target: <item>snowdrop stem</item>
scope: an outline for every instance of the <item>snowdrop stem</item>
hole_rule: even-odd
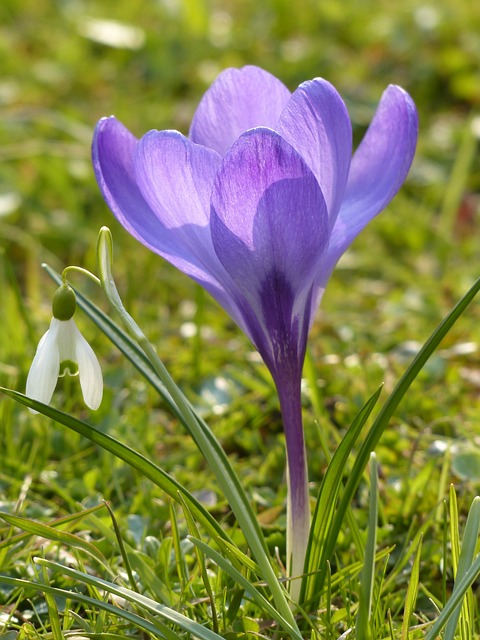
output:
[[[61,276],[63,284],[67,284],[68,278],[68,274],[73,271],[81,274],[86,276],[92,280],[98,285],[101,286],[101,282],[99,278],[92,273],[86,269],[75,265],[70,265],[65,268],[62,272]],[[46,266],[45,264],[41,266]]]
[[[294,578],[290,584],[290,593],[294,601],[298,601],[302,581],[298,579],[303,573],[305,555],[308,541],[310,524],[310,510],[308,486],[308,471],[302,419],[300,385],[301,380],[300,375],[294,375],[282,377],[281,383],[277,382],[277,387],[286,438],[288,495],[287,500],[287,572],[289,577]]]

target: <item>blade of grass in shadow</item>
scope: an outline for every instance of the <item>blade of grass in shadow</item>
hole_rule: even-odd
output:
[[[334,517],[328,528],[325,544],[324,559],[331,559],[340,530],[348,508],[357,489],[371,452],[373,451],[384,431],[387,427],[392,416],[407,391],[425,364],[455,323],[473,300],[480,289],[480,277],[445,317],[438,326],[420,350],[399,381],[381,409],[360,448],[342,494],[341,500]],[[311,593],[321,594],[326,572],[326,562],[324,562],[314,579],[314,584]]]
[[[476,497],[473,502],[469,511],[463,537],[455,578],[455,584],[452,593],[452,597],[456,592],[457,584],[465,575],[472,564],[477,546],[480,529],[480,497]],[[457,607],[448,621],[445,630],[444,640],[453,640],[456,632],[458,622],[462,609],[462,602]],[[458,519],[455,524],[458,532]],[[474,628],[471,620],[470,628]]]
[[[480,555],[477,555],[469,569],[463,575],[458,582],[456,581],[452,594],[445,607],[426,636],[424,640],[436,640],[439,636],[441,630],[445,626],[457,607],[461,606],[464,596],[480,574]]]
[[[371,626],[371,618],[373,591],[375,576],[375,552],[377,537],[378,509],[378,467],[375,454],[372,452],[370,458],[370,496],[367,537],[365,551],[364,562],[360,578],[360,594],[356,630],[356,636],[357,640],[370,640],[372,637]]]
[[[319,490],[312,521],[306,556],[306,575],[303,581],[300,602],[307,602],[316,608],[317,603],[312,599],[320,593],[315,591],[315,584],[317,580],[315,572],[325,564],[325,540],[329,527],[332,522],[348,458],[356,441],[366,421],[370,415],[380,395],[382,388],[381,386],[371,397],[356,416],[345,436],[337,448],[329,464]]]
[[[69,533],[39,522],[0,511],[0,518],[11,525],[36,536],[64,544],[70,547],[81,549],[93,557],[106,569],[110,571],[107,560],[99,550],[92,544],[76,535]]]
[[[70,577],[79,582],[91,585],[99,589],[126,600],[130,603],[161,617],[167,621],[176,625],[185,631],[202,640],[222,640],[221,636],[200,624],[167,606],[163,605],[144,595],[127,588],[88,574],[70,568],[55,562],[40,558],[34,558],[35,563]]]
[[[210,603],[210,608],[213,628],[218,633],[218,620],[217,607],[214,593],[211,585],[210,578],[205,561],[205,556],[197,545],[195,549],[197,557],[197,562],[202,580]],[[189,533],[192,538],[199,539],[200,537],[197,527],[187,506],[185,504],[183,509]],[[177,565],[181,560],[178,555]]]
[[[34,590],[40,592],[47,593],[67,601],[71,600],[83,603],[87,605],[93,610],[101,610],[117,616],[135,625],[138,629],[142,629],[155,637],[159,636],[168,640],[181,640],[184,636],[180,636],[159,620],[151,621],[144,618],[128,610],[122,609],[107,602],[90,597],[75,591],[70,591],[37,583],[33,581],[0,575],[0,583],[19,588],[28,591]],[[215,634],[202,640],[222,640],[221,636]],[[191,630],[192,634],[201,637],[196,631]],[[192,622],[192,626],[196,624]]]
[[[110,517],[114,530],[116,538],[116,542],[120,551],[122,558],[123,564],[128,577],[129,582],[132,590],[138,590],[137,586],[129,560],[126,548],[122,537],[120,528],[118,524],[114,513],[108,502],[104,501],[105,506],[109,513]]]
[[[278,609],[294,628],[298,627],[287,600],[285,589],[278,579],[271,565],[267,546],[261,529],[245,492],[223,449],[206,423],[199,417],[171,377],[157,354],[133,319],[124,308],[115,285],[111,269],[111,263],[113,248],[110,232],[105,227],[100,232],[97,254],[102,283],[108,299],[121,316],[130,333],[135,336],[136,348],[132,350],[132,339],[115,324],[115,330],[111,329],[112,321],[99,309],[79,294],[78,304],[116,345],[129,343],[130,349],[125,354],[129,359],[133,351],[136,362],[131,361],[150,382],[153,372],[176,407],[176,414],[193,439],[205,458],[216,478],[236,518],[246,540],[261,570],[262,578],[268,585]],[[48,266],[44,265],[48,273],[58,282],[59,276]],[[136,366],[145,356],[149,362],[149,366]],[[139,349],[144,353],[143,357],[139,359]]]
[[[16,391],[0,387],[0,391],[24,405],[42,414],[82,435],[100,446],[139,471],[144,476],[148,478],[175,500],[178,501],[178,491],[182,495],[192,512],[206,530],[221,544],[222,538],[231,542],[221,527],[206,509],[179,483],[164,471],[141,454],[85,422],[52,407],[31,399]]]
[[[244,588],[245,592],[249,594],[250,598],[267,614],[280,625],[281,629],[290,633],[292,637],[302,638],[298,633],[263,596],[254,586],[221,555],[202,541],[190,535],[189,540],[233,579],[239,585]]]
[[[414,612],[417,599],[420,573],[420,566],[422,543],[422,537],[420,537],[416,550],[405,599],[404,616],[402,628],[401,640],[408,640],[410,633],[410,621]]]

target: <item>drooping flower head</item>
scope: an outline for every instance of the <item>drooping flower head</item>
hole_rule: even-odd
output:
[[[395,85],[386,88],[368,131],[352,158],[351,124],[345,104],[333,85],[320,78],[302,83],[292,95],[278,79],[260,68],[249,66],[224,71],[204,95],[193,118],[189,138],[175,131],[151,131],[138,140],[114,117],[100,120],[93,141],[93,160],[96,176],[105,200],[117,218],[133,236],[205,287],[253,341],[271,372],[278,389],[286,436],[290,479],[290,517],[307,527],[308,498],[300,401],[300,381],[308,333],[328,279],[337,261],[365,225],[391,201],[408,174],[416,144],[418,122],[415,106],[406,92]],[[292,567],[301,573],[303,557],[301,549]],[[305,539],[298,544],[305,549]]]
[[[53,316],[49,328],[39,342],[26,382],[26,392],[27,396],[49,405],[59,377],[67,375],[78,375],[85,403],[91,410],[96,410],[100,405],[103,393],[103,382],[101,369],[96,356],[92,349],[78,329],[73,318],[76,305],[75,293],[68,285],[63,284],[54,295],[52,306]]]

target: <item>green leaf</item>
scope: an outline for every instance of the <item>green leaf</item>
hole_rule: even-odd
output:
[[[138,344],[116,325],[99,309],[77,291],[77,303],[105,333],[124,353],[154,387],[168,402],[199,448],[217,479],[219,485],[227,499],[248,544],[260,568],[263,580],[267,583],[280,611],[293,627],[297,627],[294,617],[286,598],[286,591],[279,581],[271,565],[267,546],[261,529],[245,492],[223,449],[208,426],[195,412],[188,401],[173,380],[155,351],[131,317],[123,308],[123,304],[119,300],[110,270],[111,266],[105,263],[103,267],[108,278],[108,291],[113,292],[111,301],[122,315],[129,329],[136,337]],[[47,266],[44,267],[57,282],[60,276]]]
[[[404,616],[402,630],[401,640],[408,640],[410,633],[410,621],[414,612],[418,593],[418,589],[420,572],[420,566],[422,543],[422,537],[420,539],[415,552],[415,556],[411,572],[405,600]]]
[[[227,535],[207,510],[179,483],[168,474],[141,454],[120,442],[111,436],[102,432],[91,425],[59,410],[34,400],[16,391],[0,387],[0,391],[24,405],[50,418],[89,439],[139,471],[142,475],[148,478],[175,500],[178,501],[178,493],[181,493],[192,512],[205,528],[217,541],[221,539],[228,539]]]
[[[334,521],[329,529],[325,545],[324,558],[331,559],[339,532],[343,522],[345,514],[357,489],[369,457],[389,423],[390,419],[406,393],[430,357],[438,347],[455,323],[473,300],[480,289],[480,278],[479,278],[441,322],[420,350],[397,384],[380,411],[368,433],[358,453],[343,492],[340,503],[335,514]],[[323,567],[319,567],[320,572],[324,571]]]
[[[108,568],[108,562],[101,552],[93,545],[85,540],[71,533],[61,531],[51,526],[34,521],[29,519],[3,512],[0,512],[0,518],[8,523],[29,533],[50,540],[62,543],[68,546],[80,549],[86,552],[96,559],[102,564],[104,568]]]
[[[382,388],[381,386],[371,397],[356,416],[345,436],[337,448],[329,464],[320,488],[312,520],[306,558],[306,575],[303,581],[300,602],[308,602],[316,608],[328,567],[327,562],[325,541],[328,537],[332,524],[338,497],[341,488],[347,461],[366,421],[370,415],[380,395]]]
[[[182,636],[179,636],[159,620],[147,620],[141,616],[108,603],[82,594],[75,591],[70,591],[49,586],[50,585],[39,584],[29,580],[14,578],[0,574],[0,583],[10,585],[20,589],[29,590],[33,589],[36,591],[41,592],[66,599],[84,603],[94,610],[101,610],[115,615],[129,622],[155,637],[159,636],[167,640],[181,640]],[[222,640],[221,637],[216,635],[207,638],[203,637],[203,640]],[[192,622],[192,626],[201,626]],[[194,635],[202,636],[192,631]],[[44,566],[48,566],[47,560]]]
[[[216,551],[199,539],[189,536],[189,538],[195,546],[202,550],[204,554],[212,560],[224,571],[237,582],[260,608],[280,624],[282,630],[288,631],[292,637],[301,640],[302,637],[296,628],[292,627],[281,615],[247,579]]]
[[[221,636],[178,612],[145,596],[127,588],[88,574],[69,568],[58,563],[46,560],[42,558],[35,558],[35,562],[52,570],[69,576],[79,582],[92,585],[99,589],[124,599],[139,607],[164,618],[165,620],[178,626],[185,631],[203,640],[221,640]]]
[[[457,585],[468,572],[473,562],[480,532],[480,497],[477,496],[473,501],[466,522],[455,578],[455,582],[451,597],[455,595],[457,589]],[[454,640],[455,635],[459,618],[462,611],[462,602],[456,608],[448,621],[445,631],[444,640]],[[458,532],[458,518],[455,527]],[[473,621],[469,621],[471,622],[470,628],[473,628]]]
[[[75,514],[70,514],[46,523],[47,526],[52,527],[58,527],[77,522],[83,518],[88,516],[97,511],[104,508],[104,504],[100,504]],[[21,541],[28,538],[32,535],[29,531],[24,533],[15,535],[10,535],[5,539],[0,541],[0,549],[8,547],[17,544]]]
[[[372,637],[370,620],[371,614],[374,582],[375,580],[375,552],[377,536],[378,508],[378,467],[375,454],[372,452],[370,459],[370,497],[367,538],[365,552],[364,562],[360,579],[360,594],[359,607],[357,619],[356,636],[357,640],[368,640]]]
[[[424,640],[437,640],[441,630],[446,624],[448,620],[454,613],[456,608],[461,605],[464,597],[470,587],[480,574],[480,555],[477,555],[469,569],[463,575],[460,580],[455,582],[455,587],[449,600],[427,635]]]

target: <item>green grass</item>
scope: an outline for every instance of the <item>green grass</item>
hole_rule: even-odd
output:
[[[432,4],[303,0],[295,9],[285,0],[142,2],[95,1],[42,3],[32,0],[3,0],[0,9],[0,290],[1,294],[0,385],[22,391],[38,339],[48,326],[54,284],[40,266],[44,261],[59,271],[71,263],[95,270],[95,242],[100,226],[109,225],[115,239],[115,277],[126,308],[139,323],[175,380],[219,439],[253,506],[272,557],[283,561],[285,525],[284,446],[278,405],[271,380],[248,342],[223,311],[188,279],[135,242],[116,224],[101,198],[90,167],[89,148],[94,125],[101,116],[114,113],[138,135],[151,128],[177,128],[186,133],[197,102],[213,78],[223,67],[259,63],[291,87],[320,74],[333,82],[348,102],[358,142],[387,83],[401,84],[415,99],[420,113],[420,141],[414,166],[400,194],[357,240],[332,277],[309,342],[312,366],[304,393],[304,415],[313,498],[328,465],[321,441],[332,454],[364,403],[384,383],[378,406],[382,406],[416,351],[480,274],[479,227],[480,10],[468,0],[444,0]],[[96,578],[130,589],[231,640],[273,636],[277,630],[256,600],[244,592],[234,573],[219,568],[197,540],[188,511],[143,475],[86,438],[3,397],[0,401],[0,510],[63,533],[59,536],[40,528],[22,533],[21,520],[0,523],[0,572],[12,582],[0,582],[0,639],[59,638],[71,635],[99,638],[198,635],[185,621],[165,622],[134,599],[131,610],[115,597],[102,609],[84,598],[107,600]],[[361,613],[373,638],[423,638],[452,591],[454,574],[469,509],[480,488],[479,402],[480,368],[478,301],[474,301],[450,332],[402,400],[376,448],[378,467],[378,523],[372,586],[364,584],[357,532],[347,523],[342,528],[325,579],[325,591],[311,628],[299,617],[303,637],[336,638],[357,623],[360,594],[371,587],[370,611]],[[76,381],[61,380],[52,403],[153,460],[200,501],[243,553],[248,549],[216,479],[177,418],[133,367],[84,315],[76,319],[100,357],[105,378],[105,398],[99,411],[91,415],[84,408]],[[144,41],[137,49],[111,47],[91,39],[88,19],[113,19],[139,29]],[[477,581],[463,608],[457,637],[474,638],[480,634]],[[350,506],[364,545],[369,523],[369,479],[366,473]],[[108,302],[92,284],[77,276],[72,283],[107,312]],[[239,565],[264,598],[270,597],[262,582],[255,582],[255,567]],[[48,596],[27,586],[27,580],[47,584]],[[135,614],[147,620],[143,633],[135,625]],[[197,336],[188,337],[189,322],[197,327]],[[92,581],[72,575],[71,570],[94,577]],[[115,520],[102,502],[108,500]],[[350,456],[345,478],[355,459]]]

